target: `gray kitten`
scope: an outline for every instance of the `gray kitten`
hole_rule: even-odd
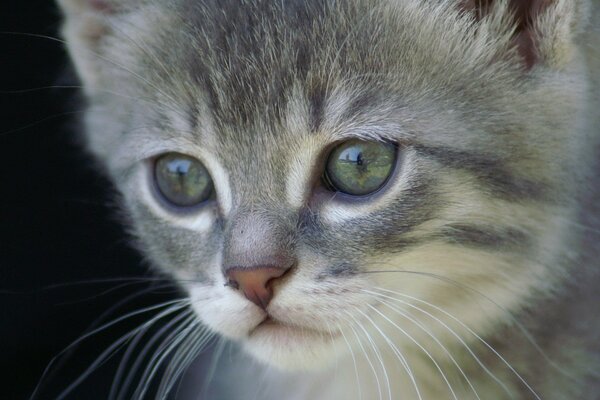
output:
[[[166,309],[168,314],[190,307],[173,327],[163,352],[175,354],[159,388],[159,397],[173,391],[172,384],[214,332],[240,346],[229,365],[218,364],[208,399],[595,399],[600,397],[598,231],[596,155],[599,132],[599,2],[583,0],[168,0],[59,0],[66,16],[64,34],[90,104],[85,119],[88,146],[118,187],[136,239],[148,259],[179,282],[189,298]],[[133,398],[144,397],[147,382],[141,382]]]

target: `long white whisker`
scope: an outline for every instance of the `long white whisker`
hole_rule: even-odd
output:
[[[148,366],[145,370],[138,386],[132,397],[134,399],[142,400],[150,386],[152,380],[158,371],[163,362],[171,353],[194,329],[189,327],[195,323],[195,316],[191,315],[165,339],[148,363]]]
[[[183,344],[179,346],[173,357],[173,361],[171,361],[162,379],[157,394],[157,398],[166,399],[173,387],[182,375],[184,371],[197,356],[202,349],[204,345],[212,335],[207,329],[203,327],[196,321],[192,321],[191,325],[199,328],[192,331]]]
[[[454,399],[454,400],[458,400],[452,386],[444,373],[442,369],[434,358],[427,349],[426,349],[407,332],[402,328],[386,316],[375,307],[369,304],[367,306],[377,313],[395,327],[399,330],[412,341],[415,345],[421,349],[434,364],[440,373],[442,377],[449,389]]]
[[[136,78],[142,83],[155,90],[169,100],[175,104],[179,103],[174,98],[169,95],[163,90],[141,75],[129,69],[123,65],[112,59],[105,57],[99,53],[89,49],[83,49],[88,53],[128,73],[132,76]],[[2,34],[13,34],[11,35],[39,38],[57,42],[65,45],[67,44],[66,40],[54,37],[48,35],[19,32],[0,32]],[[163,106],[168,108],[182,117],[185,118],[181,111],[171,105],[163,104]]]
[[[455,366],[459,371],[478,400],[481,400],[480,396],[465,373],[449,350],[442,344],[438,338],[426,329],[426,327],[414,318],[412,318],[411,314],[403,312],[400,308],[394,306],[385,301],[378,299],[377,301],[396,312],[416,325],[439,345],[450,359]]]
[[[377,384],[377,388],[379,396],[379,400],[382,400],[383,397],[382,394],[381,384],[374,365],[371,360],[367,353],[367,352],[363,345],[359,335],[352,325],[349,325],[350,328],[354,334],[357,340],[357,342],[371,369],[375,378]]]
[[[122,345],[140,330],[147,326],[152,324],[164,316],[168,315],[183,308],[176,304],[154,317],[149,321],[129,332],[121,337],[100,354],[92,364],[73,382],[57,396],[57,400],[60,400],[64,398],[78,386],[94,371],[103,363],[112,356],[115,350],[122,346]]]
[[[323,319],[323,321],[326,325],[330,340],[335,353],[335,368],[334,379],[335,383],[337,383],[339,376],[338,377],[339,369],[339,362],[340,356],[334,339],[334,335],[331,326],[327,320],[328,319]]]
[[[44,372],[40,378],[33,394],[31,395],[30,400],[33,400],[39,388],[43,383],[45,381],[51,379],[52,375],[58,371],[65,363],[72,354],[76,350],[78,343],[72,343],[69,347],[65,348],[62,352],[56,355],[47,366]],[[97,318],[83,331],[82,335],[90,332],[98,326],[100,322],[116,309],[133,299],[158,288],[154,285],[153,287],[144,289],[129,295],[115,304],[105,311]],[[125,279],[106,279],[76,282],[73,284],[88,283],[120,282],[124,280],[131,280],[131,278],[127,278]],[[70,284],[56,284],[47,286],[42,290],[49,290],[66,286]],[[162,285],[157,287],[160,288],[164,286]],[[137,280],[140,278],[132,278]]]
[[[181,375],[183,372],[194,360],[209,344],[212,339],[216,334],[207,330],[202,333],[198,335],[196,339],[195,338],[196,343],[192,350],[191,349],[188,359],[184,361],[186,362],[178,369],[181,370],[177,372],[177,376]],[[180,382],[179,386],[176,392],[175,398],[177,399],[180,397],[176,394],[179,393],[182,382]],[[169,392],[171,390],[169,387]]]
[[[147,328],[140,329],[135,336],[128,346],[120,362],[116,373],[112,383],[108,398],[110,400],[115,400],[118,392],[118,388],[123,374],[127,364],[133,352],[147,331],[149,327],[145,327]]]
[[[224,338],[220,337],[216,348],[213,354],[207,375],[206,374],[205,380],[203,384],[203,388],[204,398],[207,398],[209,388],[211,383],[213,379],[223,352],[226,344],[226,340]]]
[[[461,336],[444,322],[432,314],[421,308],[403,300],[394,298],[380,293],[367,291],[368,292],[378,296],[393,300],[399,302],[424,314],[431,318],[440,324],[454,336],[465,348],[474,359],[481,368],[485,371],[487,375],[491,377],[511,398],[515,397],[505,384],[495,376],[471,349]]]
[[[421,394],[416,381],[414,374],[411,369],[407,359],[398,348],[367,314],[357,309],[357,311],[363,315],[375,328],[379,332],[386,342],[390,347],[398,359],[399,359],[402,366],[405,370],[415,389],[418,399],[421,400],[422,398]]]
[[[442,309],[432,304],[420,299],[404,294],[403,294],[382,288],[376,288],[378,289],[408,298],[414,301],[420,302],[429,306],[441,312],[459,324],[471,334],[498,357],[502,362],[524,385],[534,396],[537,400],[541,400],[541,398],[525,380],[504,357],[479,335],[468,326],[453,315]],[[399,299],[390,298],[394,301]],[[502,384],[504,388],[506,386]]]
[[[143,348],[134,362],[134,365],[130,368],[123,386],[119,389],[120,383],[123,377],[124,372],[134,347],[130,347],[124,356],[115,375],[109,399],[116,398],[120,399],[126,396],[126,392],[133,377],[138,369],[139,364],[149,349],[160,336],[165,332],[169,330],[183,319],[188,317],[191,311],[190,310],[186,310],[174,318],[158,330],[156,334],[154,334]],[[151,327],[153,319],[140,326],[140,332],[146,332]]]
[[[512,314],[509,310],[498,303],[481,291],[457,281],[451,278],[433,273],[422,271],[406,270],[392,270],[370,271],[361,272],[368,274],[395,273],[403,273],[432,278],[451,284],[466,291],[476,294],[505,313],[511,321],[524,336],[527,341],[534,347],[545,360],[551,366],[562,374],[572,379],[577,380],[577,378],[571,373],[563,368],[557,363],[550,358],[537,342],[525,326],[516,318]]]
[[[168,310],[170,312],[174,312],[185,307],[189,300],[185,299],[178,299],[147,307],[131,312],[97,328],[92,331],[85,334],[70,344],[55,356],[54,356],[45,369],[33,392],[30,397],[30,400],[35,399],[43,381],[56,361],[58,359],[76,346],[90,337],[111,327],[125,320],[134,316],[165,307],[170,306]]]
[[[358,388],[359,396],[359,400],[362,400],[362,393],[361,380],[359,375],[357,363],[354,351],[343,330],[341,327],[338,327],[339,331],[341,334],[349,349],[353,363],[355,372],[356,380]]]

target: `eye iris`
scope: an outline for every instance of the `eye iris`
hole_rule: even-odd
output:
[[[396,147],[388,143],[383,143],[354,140],[342,144],[332,151],[327,162],[326,173],[327,180],[335,190],[357,196],[366,195],[374,192],[383,186],[392,172],[396,157]]]
[[[165,198],[167,200],[177,206],[186,207],[194,206],[210,198],[213,186],[211,178],[208,172],[201,162],[195,159],[181,154],[167,154],[157,159],[155,166],[155,178],[158,189]]]

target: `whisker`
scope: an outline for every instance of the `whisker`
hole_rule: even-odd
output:
[[[99,299],[99,298],[115,292],[119,290],[133,285],[140,282],[132,282],[128,283],[124,283],[103,291],[98,294],[80,299],[66,302],[62,302],[55,304],[58,306],[63,306],[77,304],[93,300]],[[154,286],[151,289],[156,290],[159,288],[163,288],[172,287],[176,292],[177,290],[173,285],[166,284],[168,285],[162,285],[158,287]]]
[[[132,341],[128,345],[124,354],[120,362],[112,382],[111,387],[109,394],[108,399],[111,400],[115,399],[122,375],[124,374],[124,370],[133,352],[137,347],[139,343],[147,332],[147,329],[140,329],[136,334]],[[175,321],[179,318],[184,318],[185,312],[175,317]]]
[[[81,90],[86,88],[82,85],[49,85],[47,86],[43,86],[32,88],[21,89],[13,90],[0,90],[0,94],[11,95],[15,95],[26,94],[49,90],[56,90],[60,89],[65,90]],[[147,97],[133,96],[126,94],[106,89],[96,89],[97,92],[106,94],[110,94],[127,99],[137,101],[142,101],[146,102],[150,104],[157,105],[154,99],[148,98]]]
[[[146,344],[134,362],[134,365],[130,368],[127,376],[127,380],[120,390],[119,387],[121,381],[126,367],[136,346],[139,341],[151,326],[153,324],[142,325],[140,331],[141,335],[138,335],[131,344],[122,358],[112,383],[109,395],[109,399],[119,398],[122,391],[127,389],[130,375],[131,377],[136,373],[139,364],[149,349],[154,343],[155,340],[183,319],[189,316],[190,311],[185,309],[182,313],[176,316],[162,327],[158,331]]]
[[[524,336],[527,341],[533,346],[549,365],[565,376],[574,380],[578,379],[574,375],[560,367],[560,365],[551,359],[544,351],[524,325],[516,318],[513,316],[512,312],[507,309],[482,292],[476,289],[450,278],[436,274],[422,271],[406,270],[377,270],[373,271],[361,271],[356,273],[365,274],[396,273],[403,273],[432,278],[451,284],[465,291],[468,291],[481,297],[505,313],[511,321]]]
[[[220,337],[218,340],[218,344],[216,349],[212,357],[209,369],[204,381],[203,386],[203,394],[204,394],[203,398],[208,398],[208,391],[211,383],[213,379],[221,357],[225,347],[226,343],[224,338]]]
[[[15,90],[0,90],[0,94],[24,94],[47,90],[62,89],[83,89],[83,85],[52,85],[48,86],[44,86],[32,88],[23,89]]]
[[[338,383],[339,365],[340,356],[335,342],[334,335],[328,320],[326,319],[322,319],[322,320],[325,324],[326,325],[329,336],[330,342],[331,340],[331,345],[334,350],[335,353],[334,358],[335,356],[335,361],[334,382]]]
[[[72,111],[64,112],[52,115],[33,122],[4,132],[0,132],[0,136],[5,136],[35,127],[49,121],[68,116],[79,114],[83,114],[86,110],[78,110]]]
[[[398,307],[395,307],[388,303],[380,299],[377,299],[378,302],[386,306],[399,314],[413,323],[417,326],[430,337],[442,348],[446,355],[447,355],[463,377],[478,400],[481,400],[480,397],[467,376],[456,360],[446,347],[442,344],[438,338],[430,332],[419,322],[415,319],[410,316],[410,314],[402,312]]]
[[[356,380],[358,388],[359,396],[359,400],[363,400],[362,393],[361,380],[359,375],[357,363],[356,358],[354,351],[343,330],[341,327],[337,327],[347,345],[350,352],[354,367]]]
[[[172,306],[168,308],[169,312],[174,312],[184,307],[188,300],[186,299],[178,299],[147,307],[131,312],[97,328],[92,331],[85,334],[70,344],[51,359],[49,363],[44,370],[30,398],[32,400],[36,397],[40,387],[46,378],[50,370],[58,359],[70,350],[90,337],[111,327],[131,317],[162,308]]]
[[[381,288],[377,288],[377,289],[412,299],[412,300],[420,302],[429,306],[441,312],[446,315],[459,324],[475,337],[491,351],[493,352],[495,356],[499,358],[503,363],[523,384],[536,398],[536,399],[541,400],[539,396],[524,379],[504,357],[499,353],[486,341],[469,327],[461,321],[456,317],[441,308],[427,302],[423,300],[418,299],[411,296],[396,292],[387,289]],[[393,298],[390,299],[394,300]]]
[[[162,376],[156,397],[160,399],[166,399],[172,389],[178,382],[184,371],[204,348],[204,344],[208,342],[213,335],[204,327],[199,324],[198,321],[193,321],[192,325],[196,328],[191,331],[189,336],[184,339],[182,344],[179,345],[167,367],[166,371]]]
[[[383,400],[383,394],[381,390],[381,383],[379,380],[379,376],[377,375],[377,371],[370,358],[360,339],[360,337],[352,325],[350,328],[356,337],[359,346],[365,356],[370,367],[373,372],[373,376],[375,377],[375,381],[377,384],[377,391],[379,395],[379,400]],[[364,328],[356,320],[350,313],[346,312],[354,321],[355,324],[360,327],[364,331],[362,332],[366,332]]]
[[[187,318],[180,326],[174,329],[172,333],[165,338],[148,363],[148,365],[144,371],[139,383],[131,399],[138,399],[142,400],[149,388],[152,380],[158,371],[163,362],[176,347],[194,330],[189,327],[194,325],[195,316],[193,315]]]
[[[374,311],[381,316],[392,325],[401,332],[422,351],[426,354],[428,358],[432,361],[436,368],[439,372],[451,393],[454,400],[458,400],[450,382],[444,373],[444,372],[438,363],[428,350],[424,347],[418,342],[407,332],[390,319],[384,314],[376,308],[369,304],[368,305],[369,308]]]
[[[407,359],[398,348],[379,327],[369,316],[360,310],[358,308],[357,311],[363,315],[375,328],[382,336],[386,342],[392,350],[409,377],[415,389],[418,399],[420,400],[422,399],[421,394],[416,381],[414,374],[411,369]]]
[[[120,277],[114,278],[96,279],[75,281],[59,283],[51,284],[43,287],[42,290],[51,290],[78,285],[92,285],[110,283],[114,283],[129,282],[133,284],[136,283],[142,283],[160,281],[165,281],[170,280],[170,278],[164,277],[138,276],[131,277]]]
[[[180,366],[174,371],[173,378],[165,376],[164,380],[167,384],[165,390],[165,395],[171,392],[173,386],[175,385],[176,381],[184,372],[194,360],[205,348],[209,346],[211,339],[215,337],[215,333],[209,331],[201,326],[191,339],[192,346],[185,358],[180,362]],[[182,381],[179,379],[179,384],[176,392],[175,399],[179,398],[178,394],[181,388]],[[182,353],[186,350],[182,349]]]
[[[155,90],[159,94],[163,96],[174,104],[178,103],[175,99],[159,87],[141,75],[129,69],[115,60],[105,57],[99,53],[89,49],[84,49],[87,53],[92,55],[103,61],[104,61],[116,67],[129,74],[140,82]],[[56,42],[67,46],[67,41],[59,38],[41,34],[21,32],[12,32],[2,31],[0,34],[20,36],[43,39]],[[180,110],[173,106],[168,104],[163,104],[163,105],[183,118],[185,118],[185,116]]]
[[[120,338],[100,354],[92,364],[73,382],[57,396],[57,400],[62,400],[84,381],[87,377],[112,356],[112,354],[128,340],[141,329],[148,325],[152,324],[164,316],[180,310],[182,308],[174,305],[164,311],[141,326],[136,328]]]
[[[169,323],[164,325],[156,332],[152,336],[137,355],[132,366],[130,367],[124,382],[119,390],[117,394],[117,399],[123,399],[127,398],[127,392],[130,387],[138,371],[152,348],[165,333],[171,330],[172,327],[180,322],[184,318],[189,318],[193,312],[189,309],[183,313],[181,318],[174,319]],[[181,322],[180,328],[183,324]]]
[[[487,367],[471,349],[465,341],[456,332],[440,319],[423,309],[408,302],[381,294],[376,292],[366,291],[369,293],[399,302],[420,312],[428,316],[440,324],[454,336],[465,348],[478,364],[486,373],[489,376],[512,398],[514,398],[514,396],[502,381],[499,380]],[[399,309],[398,309],[387,302],[384,302],[385,305],[399,312]]]
[[[84,329],[83,334],[87,333],[94,329],[110,314],[121,306],[127,303],[135,298],[166,286],[160,284],[159,286],[155,286],[138,291],[124,298],[105,311],[86,328]],[[77,349],[77,346],[73,346],[72,348],[68,349],[52,367],[52,369],[47,371],[48,372],[42,379],[45,381],[51,381],[55,375],[65,364]]]

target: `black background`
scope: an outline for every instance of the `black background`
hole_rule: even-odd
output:
[[[88,326],[119,300],[148,287],[149,283],[139,280],[109,280],[145,276],[150,276],[137,253],[132,250],[111,203],[111,186],[94,168],[94,164],[78,143],[78,119],[84,106],[77,96],[77,90],[43,87],[72,84],[69,63],[62,42],[28,35],[37,34],[58,38],[60,12],[52,0],[1,0],[0,6],[0,240],[0,399],[26,399],[30,395],[52,357],[83,334]],[[91,364],[105,347],[136,325],[134,318],[90,338],[75,350],[59,368],[53,367],[51,376],[43,381],[38,399],[52,399]],[[105,399],[115,366],[114,362],[106,365],[84,382],[68,399]],[[149,304],[154,304],[175,297],[174,290],[156,290],[136,298],[114,312],[106,321]]]

